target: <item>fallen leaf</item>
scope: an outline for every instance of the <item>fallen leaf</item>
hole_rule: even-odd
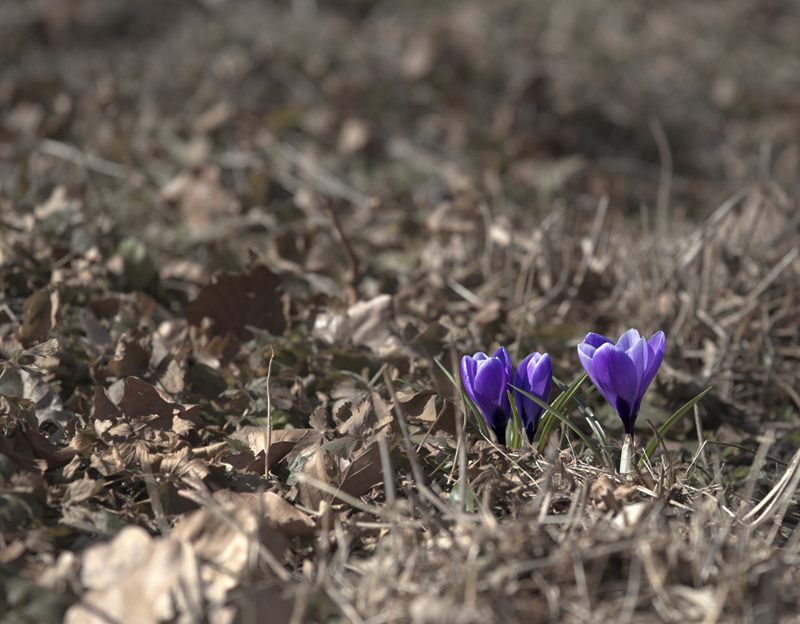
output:
[[[248,492],[233,492],[229,490],[221,490],[213,494],[214,499],[222,503],[231,502],[236,505],[241,504],[247,505],[251,509],[260,517],[268,519],[287,538],[313,535],[316,529],[316,523],[307,515],[294,507],[290,502],[273,492],[256,493]],[[277,556],[281,555],[281,548],[286,548],[286,542],[278,542],[271,548]]]
[[[162,198],[169,203],[176,206],[189,229],[196,233],[202,232],[210,227],[219,216],[228,215],[237,215],[240,211],[240,205],[228,197],[220,183],[220,173],[217,167],[201,167],[184,171],[162,188],[161,193]]]
[[[123,395],[117,406],[121,413],[135,423],[146,423],[147,427],[164,430],[172,430],[176,427],[181,431],[180,435],[187,436],[190,430],[203,428],[204,424],[199,415],[199,405],[184,406],[176,403],[165,393],[136,377],[129,377],[125,380]]]
[[[152,336],[148,331],[141,329],[133,331],[126,331],[119,339],[113,360],[108,365],[109,370],[118,378],[146,374],[152,353]]]
[[[31,347],[36,343],[46,339],[52,330],[58,323],[60,315],[61,295],[56,284],[51,285],[29,296],[23,304],[23,322],[17,336],[25,348]]]
[[[370,140],[371,132],[369,124],[365,121],[361,119],[351,117],[346,119],[342,125],[337,142],[337,151],[344,156],[350,156],[360,151],[366,147]]]
[[[202,326],[204,318],[209,318],[214,323],[206,330],[210,335],[223,337],[229,332],[243,341],[250,340],[253,336],[246,326],[251,326],[268,331],[274,335],[280,335],[285,331],[287,324],[281,299],[282,289],[281,280],[265,266],[256,264],[247,275],[222,274],[202,289],[198,297],[186,307],[185,316],[189,323],[198,327]]]
[[[273,430],[270,441],[269,464],[270,470],[279,462],[290,454],[294,455],[310,448],[319,443],[322,438],[322,433],[313,429],[288,429],[286,430]],[[242,442],[250,448],[256,455],[265,451],[268,427],[246,426],[229,436],[233,439]]]
[[[373,352],[377,352],[383,347],[390,344],[399,344],[403,342],[393,333],[392,324],[394,320],[394,314],[391,294],[383,294],[366,301],[362,301],[355,304],[348,309],[349,326],[353,328],[351,336],[352,343],[356,345],[364,345],[370,348]]]
[[[261,543],[276,557],[281,558],[288,543],[280,532],[263,521],[261,516],[235,496],[221,494],[208,502],[215,508],[198,510],[187,515],[177,524],[169,537],[152,538],[139,526],[126,526],[110,542],[93,545],[83,553],[80,579],[85,590],[80,601],[70,607],[64,619],[65,624],[154,624],[205,621],[204,614],[215,614],[211,622],[231,621],[232,617],[220,619],[235,590],[237,605],[244,599],[260,600],[262,596],[250,593],[245,585],[254,545]],[[290,622],[292,607],[276,592],[272,592],[268,621],[281,624]],[[229,615],[236,616],[235,607]]]
[[[302,504],[311,509],[318,510],[320,503],[341,503],[345,502],[333,495],[320,489],[314,482],[326,483],[336,490],[357,498],[363,495],[382,482],[382,467],[378,442],[376,437],[354,455],[352,459],[344,470],[339,475],[331,462],[326,461],[326,454],[323,449],[317,450],[305,463],[301,473],[313,481],[302,481],[297,482],[298,497]]]
[[[352,496],[357,498],[365,494],[374,487],[383,482],[379,445],[377,439],[373,439],[358,453],[339,479],[340,489]]]

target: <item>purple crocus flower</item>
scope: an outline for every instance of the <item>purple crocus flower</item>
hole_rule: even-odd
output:
[[[518,368],[514,376],[514,386],[546,402],[549,401],[553,383],[552,374],[552,364],[548,354],[533,353],[524,359]],[[526,431],[529,441],[532,442],[542,413],[544,408],[517,390],[514,390],[514,398],[520,418]]]
[[[660,331],[647,340],[634,329],[630,329],[623,334],[615,345],[611,340],[593,333],[588,334],[583,343],[578,345],[579,358],[589,378],[601,394],[615,409],[623,422],[625,433],[633,437],[635,421],[640,409],[642,397],[652,381],[662,361],[665,349],[665,334]]]
[[[461,377],[468,395],[483,414],[485,420],[495,433],[500,444],[505,444],[505,428],[510,415],[510,403],[508,395],[509,385],[513,375],[513,365],[509,354],[505,348],[501,347],[490,357],[480,351],[473,356],[463,356],[461,364]]]

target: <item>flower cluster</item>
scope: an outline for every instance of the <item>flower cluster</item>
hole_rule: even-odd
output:
[[[548,354],[534,353],[525,358],[515,373],[509,352],[502,346],[491,357],[479,352],[472,356],[464,356],[461,363],[461,376],[468,395],[478,408],[500,443],[504,443],[506,426],[511,415],[511,407],[508,393],[512,385],[520,390],[513,390],[515,404],[529,440],[532,441],[543,409],[540,405],[520,392],[522,390],[545,401],[549,399],[552,387],[552,365]]]
[[[528,439],[532,441],[544,408],[521,391],[545,401],[549,400],[552,388],[552,365],[548,354],[534,353],[525,358],[515,372],[508,350],[502,347],[489,357],[483,353],[463,357],[461,364],[461,375],[467,393],[501,443],[505,442],[505,430],[512,413],[508,390],[513,390],[513,398]],[[662,362],[666,344],[664,332],[657,332],[648,341],[633,328],[623,333],[616,344],[605,337],[590,332],[578,347],[578,355],[588,377],[600,393],[614,408],[622,420],[626,436],[633,436],[634,424],[639,412],[643,395],[653,380]]]

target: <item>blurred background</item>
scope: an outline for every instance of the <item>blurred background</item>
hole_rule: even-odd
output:
[[[312,158],[345,187],[348,200],[378,199],[386,208],[422,211],[443,192],[437,181],[474,188],[488,201],[494,213],[517,223],[532,211],[541,217],[564,200],[571,210],[594,210],[600,195],[609,194],[612,208],[631,220],[656,207],[660,168],[666,159],[672,173],[669,206],[679,217],[704,218],[740,186],[767,174],[794,195],[799,163],[800,46],[795,31],[800,6],[793,2],[735,0],[730,2],[528,2],[512,0],[485,2],[371,2],[367,0],[268,2],[240,0],[35,0],[5,0],[0,7],[0,136],[3,197],[31,205],[49,191],[46,176],[30,189],[31,170],[23,171],[20,154],[47,138],[78,147],[79,152],[118,163],[124,172],[142,174],[141,184],[161,189],[185,168],[217,165],[232,213],[271,204],[291,185],[280,177],[297,165],[290,147]],[[142,227],[141,214],[164,212],[145,195],[134,208],[124,197],[103,198],[84,192],[83,202],[113,207],[113,232]],[[285,151],[280,156],[264,155],[277,146]]]

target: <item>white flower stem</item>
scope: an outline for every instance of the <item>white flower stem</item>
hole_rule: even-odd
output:
[[[620,473],[622,476],[627,478],[633,472],[631,466],[631,459],[633,451],[633,440],[631,435],[626,434],[624,440],[622,448],[620,464]]]

